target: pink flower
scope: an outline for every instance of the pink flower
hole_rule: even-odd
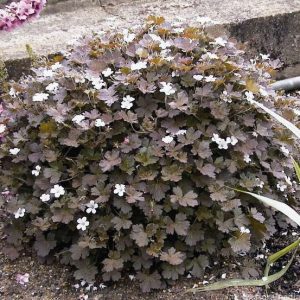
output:
[[[16,27],[21,25],[28,20],[39,15],[46,3],[46,0],[21,0],[19,3],[13,2],[8,5],[6,5],[4,9],[0,9],[0,31],[4,30],[8,31],[13,29]]]

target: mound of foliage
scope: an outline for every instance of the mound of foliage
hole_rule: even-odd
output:
[[[4,251],[15,258],[25,243],[30,243],[40,257],[47,258],[55,254],[62,262],[76,267],[75,278],[93,281],[98,273],[106,281],[121,279],[123,271],[134,273],[144,291],[163,287],[166,281],[178,279],[182,275],[201,277],[208,266],[220,256],[227,257],[255,251],[280,228],[286,228],[287,218],[239,193],[231,188],[245,189],[283,201],[294,207],[299,205],[299,191],[292,178],[293,167],[289,152],[296,153],[298,146],[290,132],[251,103],[254,99],[275,110],[292,122],[297,123],[299,112],[296,99],[278,94],[268,88],[270,77],[279,64],[265,55],[249,61],[243,51],[232,42],[221,37],[214,39],[208,36],[203,29],[171,24],[158,17],[149,17],[144,27],[135,32],[126,30],[122,33],[106,32],[83,38],[74,48],[50,61],[42,61],[41,66],[32,70],[33,75],[22,78],[19,82],[5,83],[3,95],[4,107],[0,121],[1,143],[0,148],[2,193],[0,204],[6,219],[5,231],[9,245]]]

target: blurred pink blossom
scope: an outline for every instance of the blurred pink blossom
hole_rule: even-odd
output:
[[[8,31],[13,29],[18,26],[19,26],[28,20],[39,15],[41,11],[45,5],[47,0],[20,0],[20,2],[13,2],[8,5],[6,5],[4,9],[0,9],[0,31],[3,30]]]

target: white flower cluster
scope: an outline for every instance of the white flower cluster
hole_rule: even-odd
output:
[[[174,140],[174,136],[176,136],[185,135],[187,131],[188,130],[182,129],[178,130],[175,134],[171,134],[167,135],[166,136],[162,138],[162,141],[167,144],[169,144]]]
[[[57,82],[52,82],[54,83],[50,83],[46,88],[47,91],[53,94],[54,94],[58,91],[59,85]]]
[[[14,214],[15,218],[17,219],[23,217],[24,217],[25,213],[25,208],[18,208],[18,209]]]
[[[33,171],[32,169],[32,175],[37,176],[35,177],[39,176],[41,170],[41,166],[37,165]]]
[[[244,227],[243,225],[240,229],[240,232],[243,233],[249,234],[250,232],[250,230],[249,229]]]
[[[102,72],[102,73],[104,77],[108,77],[112,75],[114,73],[111,68],[107,67],[109,68],[107,68],[103,71]]]
[[[35,93],[37,94],[33,95],[32,101],[35,102],[43,102],[43,101],[48,99],[49,95],[50,94],[44,93]]]
[[[81,123],[85,118],[86,117],[82,114],[78,114],[80,115],[75,115],[72,119],[72,120],[75,124],[80,125]]]
[[[147,62],[143,61],[140,61],[136,63],[132,63],[131,66],[131,70],[134,71],[143,69],[147,68]]]
[[[20,149],[18,148],[13,148],[9,150],[10,154],[15,155],[17,155],[20,151]]]
[[[123,99],[121,103],[121,108],[125,109],[129,109],[132,108],[133,104],[132,102],[136,99],[134,98],[129,95],[128,95],[124,97],[123,98]]]
[[[213,134],[213,136],[212,141],[217,143],[219,149],[228,149],[228,145],[230,144],[234,146],[234,144],[235,146],[238,142],[237,138],[233,136],[229,137],[225,138],[227,139],[220,138],[219,134]]]

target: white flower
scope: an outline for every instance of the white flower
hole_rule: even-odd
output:
[[[232,144],[233,146],[237,144],[238,143],[238,139],[236,137],[232,136],[230,138],[231,142],[231,146]]]
[[[25,212],[25,208],[18,208],[18,209],[14,214],[15,218],[17,219],[24,216]]]
[[[228,40],[226,40],[221,37],[219,37],[215,39],[214,44],[224,47],[226,45],[227,41]]]
[[[6,125],[2,124],[0,124],[0,134],[4,132],[6,129]]]
[[[121,103],[121,108],[128,109],[130,109],[133,105],[132,103],[135,99],[129,95],[125,96],[127,97],[123,97],[123,101]]]
[[[37,176],[41,173],[40,172],[41,168],[38,164],[33,171],[32,169],[32,175]]]
[[[102,289],[106,288],[106,285],[102,283],[100,283],[99,288]]]
[[[101,127],[105,126],[105,122],[101,119],[99,118],[95,120],[95,126],[97,127]]]
[[[176,135],[179,136],[177,135],[182,135],[186,134],[187,130],[183,129],[182,129],[178,131],[174,134]]]
[[[204,77],[205,76],[199,75],[193,75],[193,78],[197,81],[201,81]]]
[[[54,71],[55,71],[63,66],[58,62],[54,63],[56,64],[51,65],[51,69]]]
[[[132,63],[131,66],[131,70],[139,70],[147,68],[147,62],[141,61],[140,61],[136,63]]]
[[[159,46],[161,49],[165,49],[171,46],[172,45],[169,41],[165,41],[161,40]]]
[[[108,77],[112,75],[113,74],[113,70],[112,72],[111,68],[108,67],[108,68],[103,71],[102,70],[102,74],[106,77]]]
[[[49,95],[50,94],[44,93],[35,93],[37,94],[33,95],[32,101],[35,102],[41,102],[48,99]]]
[[[81,114],[74,116],[72,120],[73,122],[79,125],[80,125],[80,124],[85,118],[85,116]]]
[[[53,77],[53,71],[51,70],[45,69],[43,72],[43,76],[46,77]]]
[[[228,141],[224,140],[225,139],[220,139],[218,143],[218,148],[221,149],[228,149]]]
[[[206,76],[205,79],[206,82],[212,82],[216,81],[216,78],[212,75],[208,76]]]
[[[270,55],[271,54],[261,54],[260,52],[260,55],[263,61],[264,60],[269,60],[270,58],[269,59]]]
[[[13,148],[9,150],[10,154],[15,155],[17,155],[20,151],[20,149],[18,148]]]
[[[244,155],[244,160],[246,163],[250,163],[252,161],[249,155],[247,154]]]
[[[224,102],[228,103],[232,103],[232,100],[228,94],[228,93],[225,89],[220,96],[220,97]]]
[[[94,202],[96,201],[92,200],[87,204],[86,203],[87,208],[86,211],[89,215],[89,213],[95,214],[96,212],[97,207],[98,209],[98,204]]]
[[[250,230],[249,229],[244,227],[243,225],[240,229],[240,232],[243,233],[249,234],[250,232]]]
[[[99,90],[103,88],[102,87],[106,86],[106,84],[101,78],[97,77],[92,77],[91,79],[92,85],[93,85],[95,89]]]
[[[163,136],[162,141],[167,144],[168,144],[172,142],[174,138],[170,135],[168,135],[164,137]]]
[[[245,91],[246,100],[251,104],[255,103],[253,102],[254,98],[254,96],[252,92],[251,91],[247,91],[246,93]]]
[[[50,92],[51,93],[56,93],[58,90],[59,84],[56,82],[52,82],[54,83],[50,83],[46,88],[46,90]]]
[[[65,194],[65,189],[61,186],[57,184],[50,190],[51,195],[52,194],[54,194],[55,198],[59,198],[61,196]]]
[[[206,58],[206,57],[210,59],[219,59],[219,58],[216,54],[209,52],[208,52],[202,56],[205,58]]]
[[[9,95],[14,98],[16,98],[19,93],[12,87],[9,92]]]
[[[256,137],[258,136],[257,132],[252,132],[252,134],[255,138]]]
[[[50,195],[48,194],[43,194],[40,196],[40,200],[43,202],[48,202],[50,199]]]
[[[77,221],[78,225],[77,223],[77,228],[78,230],[82,229],[80,230],[85,231],[88,225],[89,225],[89,220],[88,222],[86,217],[81,217],[83,218],[79,218]]]
[[[124,41],[127,43],[129,43],[133,41],[135,39],[136,35],[133,33],[131,33],[127,30],[129,29],[124,29],[126,30],[123,30]]]
[[[225,274],[227,273],[225,273],[220,276],[222,277],[220,278],[225,279],[227,275]]]
[[[114,194],[120,195],[118,196],[123,196],[125,192],[126,188],[124,184],[117,184],[115,185]]]
[[[220,138],[218,134],[213,134],[212,141],[217,143],[218,144],[218,148],[221,149],[228,149],[228,144],[231,144],[231,138],[227,137],[226,140],[221,138]]]
[[[161,82],[159,83],[162,85],[162,89],[161,87],[160,92],[167,94],[165,95],[170,95],[175,93],[176,91],[176,89],[174,89],[171,83]]]
[[[135,279],[135,275],[129,275],[130,280],[133,281]]]
[[[287,185],[282,183],[278,183],[277,185],[277,189],[278,189],[282,192],[283,192],[287,189]]]
[[[264,184],[265,183],[261,180],[259,179],[261,178],[256,178],[256,186],[262,188],[263,188]]]
[[[264,259],[265,255],[264,257],[264,254],[256,254],[258,255],[254,258],[257,260],[260,259]]]
[[[283,145],[282,145],[280,149],[285,156],[289,156],[289,152],[290,153],[288,149]]]

